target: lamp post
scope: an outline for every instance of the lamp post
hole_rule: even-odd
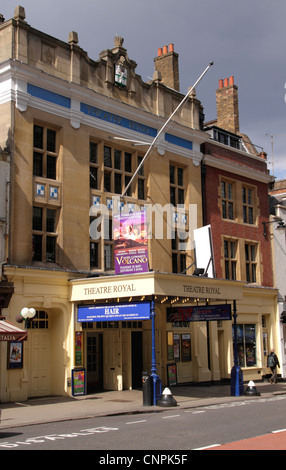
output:
[[[150,313],[152,325],[152,353],[151,368],[151,372],[150,377],[152,378],[153,384],[153,404],[155,407],[157,403],[157,399],[159,399],[161,395],[161,383],[160,379],[157,374],[156,365],[156,359],[155,338],[155,315],[156,317],[155,308],[155,303],[153,298],[151,301],[151,311]]]
[[[233,316],[234,322],[233,326],[234,332],[233,338],[234,356],[234,365],[231,371],[231,396],[238,396],[243,395],[244,391],[243,386],[243,376],[242,371],[239,365],[238,351],[237,344],[237,318],[236,299],[233,302]]]

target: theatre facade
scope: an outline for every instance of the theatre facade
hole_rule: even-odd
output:
[[[205,232],[196,232],[205,228],[202,198],[202,145],[212,139],[203,127],[203,108],[194,90],[181,110],[158,140],[149,157],[137,171],[148,148],[166,121],[184,97],[179,88],[178,57],[172,44],[158,49],[153,78],[146,84],[136,72],[136,62],[129,58],[121,37],[114,37],[114,46],[101,52],[98,60],[92,60],[79,45],[77,33],[71,32],[66,43],[31,27],[27,22],[24,8],[16,7],[13,18],[0,24],[0,106],[1,110],[0,145],[5,151],[5,194],[1,195],[1,285],[10,285],[9,302],[2,298],[2,317],[27,332],[27,338],[13,367],[7,342],[0,342],[0,401],[17,401],[39,396],[88,394],[100,391],[142,388],[142,371],[150,371],[154,355],[156,371],[163,385],[181,383],[229,380],[233,363],[233,313],[237,311],[239,358],[246,379],[260,379],[266,374],[266,350],[277,341],[276,290],[270,282],[248,282],[244,276],[228,280],[222,270],[216,275],[215,268],[224,264],[219,231],[215,231],[216,250],[211,250],[210,237],[203,243]],[[263,246],[257,267],[265,273],[270,267],[267,248]],[[17,324],[22,308],[35,309],[35,317]],[[207,256],[206,264],[200,266],[197,248]],[[128,230],[128,244],[121,239],[123,222]],[[258,222],[250,234],[253,241],[261,226]],[[135,217],[150,213],[148,218],[135,222]],[[250,156],[240,151],[245,161]],[[211,223],[206,232],[211,234]]]

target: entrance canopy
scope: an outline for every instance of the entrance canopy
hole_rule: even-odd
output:
[[[20,341],[27,340],[27,331],[21,329],[15,326],[11,323],[8,321],[4,320],[0,320],[0,341]]]
[[[141,273],[129,275],[105,276],[93,278],[86,278],[71,280],[71,301],[78,302],[91,301],[100,301],[109,299],[130,298],[148,296],[167,296],[192,301],[191,299],[207,300],[212,301],[240,300],[243,296],[243,287],[244,283],[237,281],[224,280],[204,277],[190,276],[183,274],[174,274],[155,272],[151,271],[146,273]]]

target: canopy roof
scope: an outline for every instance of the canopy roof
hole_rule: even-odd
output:
[[[8,321],[4,320],[0,320],[0,341],[22,341],[27,339],[27,331],[19,328],[15,326],[11,323]]]

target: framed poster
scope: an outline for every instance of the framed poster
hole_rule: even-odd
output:
[[[174,359],[174,350],[173,333],[171,332],[167,332],[167,360],[169,361],[173,361]]]
[[[167,372],[168,386],[177,385],[177,368],[176,363],[171,363],[173,364],[167,364]]]
[[[86,394],[86,370],[83,368],[79,369],[73,369],[72,372],[72,394],[73,396],[84,395]]]
[[[81,331],[75,331],[75,365],[76,367],[84,365],[83,364],[83,332]]]
[[[178,334],[174,334],[173,339],[174,358],[174,361],[179,362],[180,360],[180,335]]]
[[[182,334],[181,339],[182,357],[182,361],[184,362],[191,361],[191,335],[189,334]]]
[[[8,365],[7,363],[8,369],[24,368],[23,367],[23,341],[10,341],[6,344],[8,344],[8,355],[7,353],[8,361]]]

